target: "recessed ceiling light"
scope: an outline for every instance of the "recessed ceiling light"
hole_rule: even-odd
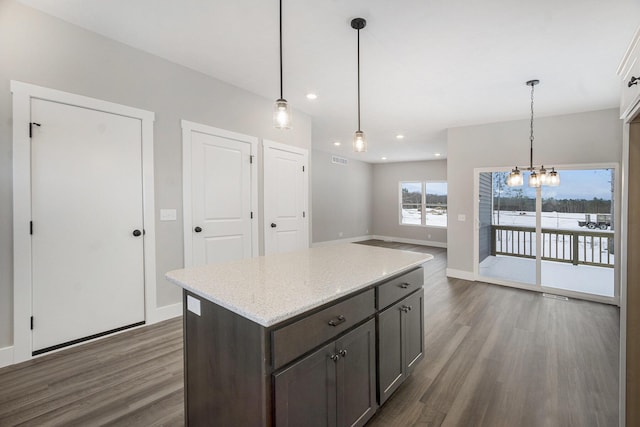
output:
[[[317,95],[314,93],[307,93],[306,96],[306,98],[310,100],[314,100],[317,99]]]
[[[440,157],[441,155],[441,153],[435,153],[433,154],[437,157]]]
[[[384,160],[387,160],[387,157],[383,157],[380,159]]]
[[[404,137],[404,135],[403,134],[400,134],[396,135],[396,138],[399,139],[403,139]]]
[[[336,141],[332,144],[335,146],[340,146],[341,144],[341,142],[340,141]]]

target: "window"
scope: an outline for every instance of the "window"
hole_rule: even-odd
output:
[[[445,227],[447,226],[447,182],[400,182],[400,224]]]

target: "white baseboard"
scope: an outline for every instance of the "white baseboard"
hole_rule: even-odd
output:
[[[0,348],[0,368],[13,364],[14,354],[14,350],[13,346],[9,346],[9,347]]]
[[[342,239],[333,240],[320,242],[315,242],[311,244],[311,247],[319,247],[328,246],[345,243],[349,243],[362,241],[367,240],[374,238],[373,236],[369,235],[363,235],[365,236],[360,236]]]
[[[446,276],[449,277],[461,279],[471,281],[475,281],[475,277],[473,272],[469,272],[467,271],[447,268],[446,271]]]
[[[173,318],[180,316],[183,314],[182,302],[156,308],[153,313],[150,313],[147,320],[147,324],[153,324],[157,323]]]
[[[368,237],[371,239],[384,240],[382,241],[405,243],[410,244],[414,244],[426,246],[438,247],[443,248],[447,248],[447,244],[442,242],[434,241],[423,240],[394,237],[375,235]]]

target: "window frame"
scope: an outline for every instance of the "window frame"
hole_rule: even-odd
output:
[[[427,223],[426,212],[426,192],[428,184],[447,184],[447,203],[445,206],[445,211],[447,211],[447,224],[448,222],[448,182],[445,180],[407,180],[405,181],[399,181],[398,188],[398,195],[399,199],[398,206],[398,217],[399,225],[404,226],[446,229],[448,225],[436,225]],[[419,205],[421,218],[420,216],[421,223],[417,224],[403,223],[403,206],[408,203],[403,203],[403,192],[402,194],[403,184],[420,184],[421,192],[421,201]]]

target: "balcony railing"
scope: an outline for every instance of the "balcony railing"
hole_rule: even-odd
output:
[[[608,248],[613,247],[614,231],[592,231],[548,229],[542,228],[542,248],[541,259],[546,260],[560,262],[606,267],[614,267],[614,257]],[[534,227],[523,227],[496,225],[491,225],[492,245],[491,251],[492,255],[503,255],[528,258],[535,258],[536,240]]]

